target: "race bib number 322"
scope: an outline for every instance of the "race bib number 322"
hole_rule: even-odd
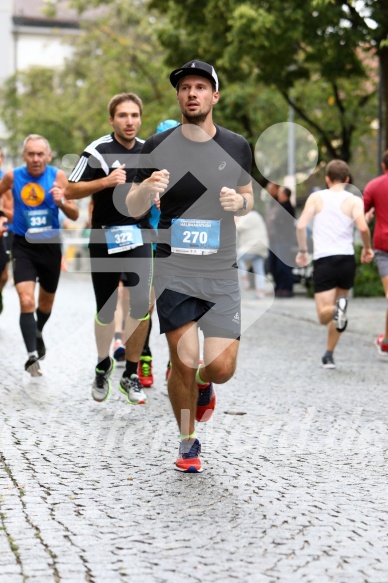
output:
[[[141,230],[137,225],[124,225],[122,226],[112,227],[105,229],[105,234],[108,250],[108,254],[112,254],[133,249],[143,244],[143,240]]]

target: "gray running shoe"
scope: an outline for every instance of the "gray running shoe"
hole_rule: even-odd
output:
[[[105,401],[109,397],[111,390],[111,383],[109,379],[115,368],[115,363],[114,359],[110,358],[110,368],[106,371],[101,371],[96,368],[95,372],[96,374],[94,382],[92,386],[92,396],[95,401],[100,402]]]
[[[322,367],[328,369],[335,369],[336,367],[333,357],[330,355],[324,355],[322,358]]]
[[[347,318],[346,313],[348,302],[347,298],[344,296],[340,296],[336,301],[334,316],[334,320],[335,326],[338,332],[342,332],[346,329],[347,325]]]
[[[35,356],[30,356],[28,360],[25,364],[25,371],[29,373],[32,377],[39,377],[42,375],[42,371],[40,369],[39,361],[37,357]]]
[[[147,397],[142,389],[138,375],[133,374],[129,377],[123,375],[121,379],[119,384],[119,388],[122,393],[126,395],[128,402],[133,405],[142,404],[147,404]]]

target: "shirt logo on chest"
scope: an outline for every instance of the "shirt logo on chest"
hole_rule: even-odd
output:
[[[36,207],[42,204],[44,200],[45,196],[45,192],[43,188],[39,184],[35,183],[28,183],[22,188],[21,193],[21,198],[23,202],[27,205],[31,207]]]

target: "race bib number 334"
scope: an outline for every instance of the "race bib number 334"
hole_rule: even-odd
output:
[[[24,211],[24,216],[27,226],[27,228],[30,233],[37,233],[45,231],[52,229],[52,213],[51,209],[40,209],[36,210],[32,210]]]

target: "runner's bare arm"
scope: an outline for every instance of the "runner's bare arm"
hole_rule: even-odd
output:
[[[4,193],[8,191],[8,190],[12,190],[14,182],[14,177],[13,170],[10,170],[5,173],[3,177],[0,181],[0,197],[4,195]]]
[[[68,182],[66,176],[62,170],[58,170],[56,177],[56,179],[50,192],[56,205],[60,208],[67,217],[72,220],[77,220],[79,215],[79,210],[76,204],[73,200],[67,200],[65,197],[65,193]]]
[[[13,218],[13,214],[14,208],[12,192],[11,190],[6,190],[2,196],[2,210],[7,220],[7,221],[12,222]]]
[[[163,194],[168,187],[169,181],[169,173],[166,169],[153,172],[150,177],[146,179],[140,184],[133,184],[126,198],[126,204],[130,215],[135,218],[139,218],[147,213],[152,205],[153,204],[157,205],[161,194]]]
[[[363,245],[363,248],[361,254],[361,263],[368,263],[372,261],[374,254],[371,244],[370,230],[369,229],[364,212],[364,207],[362,199],[355,197],[354,203],[353,205],[352,216],[359,231]]]
[[[317,204],[316,195],[314,194],[307,199],[305,206],[297,223],[296,232],[298,244],[298,252],[296,256],[296,264],[300,267],[304,267],[308,265],[309,259],[307,245],[307,232],[306,230],[309,223],[313,218],[317,211]]]
[[[375,211],[374,207],[371,207],[365,214],[365,218],[368,224],[369,224],[374,217]]]
[[[242,216],[247,214],[252,210],[254,202],[252,183],[250,183],[244,186],[237,187],[237,189],[231,189],[225,186],[220,190],[220,203],[223,209],[234,213],[238,216]]]

